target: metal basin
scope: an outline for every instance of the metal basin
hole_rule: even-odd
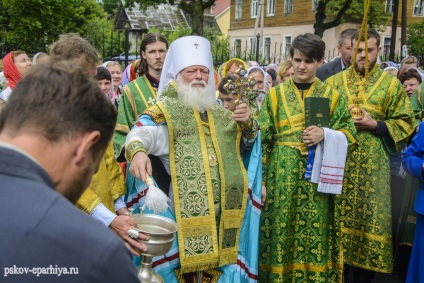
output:
[[[174,234],[178,229],[176,222],[165,217],[160,216],[152,214],[133,214],[132,219],[137,223],[137,227],[135,229],[143,233],[150,235],[150,240],[146,241],[139,241],[144,243],[147,247],[147,252],[143,252],[142,255],[153,256],[159,256],[164,254],[168,252],[172,246],[174,239]]]

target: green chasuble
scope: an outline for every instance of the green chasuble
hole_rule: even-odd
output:
[[[302,95],[291,79],[281,84],[271,89],[265,98],[259,116],[259,121],[262,134],[263,176],[263,182],[267,189],[267,199],[261,215],[259,258],[259,282],[287,283],[302,282],[341,282],[343,266],[339,242],[337,236],[338,226],[334,221],[333,195],[317,192],[317,184],[314,184],[304,178],[308,150],[307,146],[303,143],[302,134],[305,129],[304,106]],[[309,90],[303,92],[304,97],[328,97],[330,106],[330,128],[345,133],[349,146],[355,142],[355,129],[347,109],[347,101],[335,91],[316,78]]]
[[[416,121],[416,126],[417,126],[423,121],[424,121],[424,94],[424,84],[420,84],[420,85],[414,92],[411,98],[411,103]]]
[[[347,98],[349,105],[353,105],[357,92],[358,94],[358,104],[377,121],[384,121],[388,129],[389,134],[383,137],[368,131],[357,131],[357,145],[352,153],[348,156],[342,194],[336,198],[337,215],[341,228],[341,236],[344,252],[344,262],[365,269],[381,272],[392,272],[392,241],[390,179],[390,168],[389,153],[396,153],[405,145],[408,138],[413,131],[414,121],[411,105],[402,85],[398,79],[386,73],[376,64],[369,74],[368,80],[361,82],[359,76],[350,68],[329,78],[326,82],[338,90],[340,94]]]
[[[157,89],[151,86],[146,76],[141,76],[127,84],[122,90],[122,95],[118,109],[117,125],[116,125],[113,137],[114,149],[116,159],[120,156],[124,146],[127,135],[143,111],[155,103],[157,93]]]
[[[211,269],[220,266],[237,262],[238,242],[245,209],[248,190],[247,175],[240,154],[240,144],[242,133],[240,126],[233,120],[231,112],[217,104],[203,115],[207,120],[201,118],[201,114],[196,110],[187,108],[177,97],[176,87],[174,83],[170,83],[162,94],[161,99],[156,105],[166,121],[169,133],[169,148],[170,168],[176,220],[179,227],[178,236],[179,255],[182,273]],[[157,117],[154,106],[144,113]]]

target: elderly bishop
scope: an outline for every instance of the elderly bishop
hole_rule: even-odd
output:
[[[257,178],[249,178],[243,162],[243,154],[250,157],[249,169],[254,162],[260,165],[260,146],[254,142],[258,134],[258,122],[252,118],[249,108],[245,103],[239,103],[233,113],[219,105],[215,97],[213,66],[209,40],[198,36],[188,36],[176,40],[170,46],[164,65],[160,81],[158,102],[153,106],[145,110],[127,137],[125,146],[127,160],[131,162],[130,171],[138,179],[145,182],[147,177],[153,175],[148,155],[154,155],[160,158],[171,176],[171,187],[170,192],[171,206],[164,215],[175,220],[179,227],[178,236],[171,251],[166,256],[153,258],[153,268],[168,282],[255,282],[257,278],[257,257],[259,216],[261,205],[261,169],[252,171]],[[139,195],[145,195],[146,186],[136,184]]]

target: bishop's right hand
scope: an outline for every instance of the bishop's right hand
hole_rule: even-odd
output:
[[[151,162],[147,154],[141,151],[135,154],[132,160],[130,167],[130,171],[133,176],[138,179],[146,183],[147,177],[152,175],[152,167]]]

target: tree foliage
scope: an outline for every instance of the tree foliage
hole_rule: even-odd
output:
[[[361,23],[364,16],[364,1],[340,0],[319,0],[316,16],[316,21],[314,25],[315,33],[316,34],[322,37],[325,30],[335,27],[346,21]],[[390,14],[385,12],[385,1],[377,0],[371,0],[370,8],[367,20],[369,27],[377,28],[378,26],[387,24]]]
[[[411,24],[407,27],[407,39],[408,53],[417,56],[424,54],[424,20],[419,22]]]
[[[186,12],[190,17],[191,28],[192,34],[200,35],[204,35],[203,24],[203,12],[204,10],[213,6],[216,0],[181,0],[178,4],[179,8]],[[130,7],[137,3],[139,4],[141,10],[145,10],[147,7],[151,6],[156,7],[160,4],[166,4],[168,3],[172,5],[176,4],[175,0],[126,0],[125,2],[127,7]]]
[[[45,51],[48,45],[56,40],[60,34],[71,32],[78,33],[83,36],[88,36],[95,25],[98,32],[106,28],[109,35],[113,25],[108,24],[107,15],[99,3],[95,0],[2,0],[0,6],[0,24],[2,29],[0,31],[0,41],[10,49],[20,49],[24,50],[30,54],[39,51]],[[3,52],[7,51],[4,47]]]
[[[221,31],[217,28],[206,28],[203,36],[209,40],[211,44],[211,51],[214,59],[214,63],[218,64],[228,60],[229,49],[228,42],[229,42],[228,38],[222,36]],[[170,44],[175,40],[181,37],[193,34],[190,28],[182,28],[178,27],[173,31],[160,31],[154,27],[148,31],[153,32],[158,32],[164,35],[167,39],[169,44]]]

